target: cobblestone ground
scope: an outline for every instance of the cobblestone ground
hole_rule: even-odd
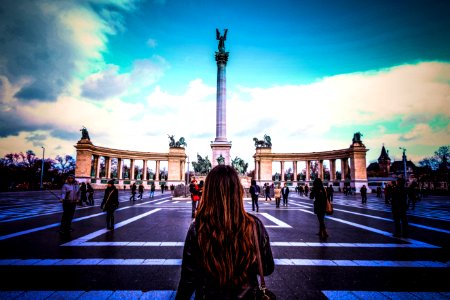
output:
[[[175,295],[180,273],[183,243],[191,218],[191,204],[189,200],[172,198],[170,193],[156,194],[154,199],[149,199],[147,190],[143,199],[130,203],[128,192],[120,191],[120,207],[116,214],[116,229],[108,232],[105,227],[105,216],[99,207],[102,191],[96,191],[95,205],[77,208],[72,226],[73,230],[69,237],[61,237],[58,233],[62,207],[50,191],[21,193],[0,193],[0,270],[2,277],[0,284],[0,299],[172,299]],[[334,195],[334,215],[325,218],[330,238],[322,243],[316,234],[318,227],[310,199],[291,193],[288,206],[276,208],[274,202],[260,200],[260,209],[257,215],[264,223],[269,233],[276,265],[274,273],[266,278],[267,285],[281,299],[450,299],[450,222],[450,198],[428,196],[417,203],[415,210],[409,210],[410,234],[408,239],[392,237],[393,224],[389,207],[383,201],[370,194],[367,204],[361,204],[359,196]],[[246,209],[252,214],[250,199],[245,199]]]

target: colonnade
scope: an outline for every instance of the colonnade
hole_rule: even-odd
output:
[[[362,142],[354,142],[349,148],[345,149],[319,152],[303,153],[272,153],[270,148],[256,148],[256,152],[253,157],[255,161],[255,176],[256,180],[259,184],[272,183],[272,166],[273,162],[280,162],[281,176],[280,180],[286,182],[285,173],[285,162],[292,162],[293,166],[293,171],[294,177],[292,181],[295,186],[298,182],[296,177],[298,173],[298,162],[303,160],[306,164],[306,173],[305,184],[309,184],[311,180],[310,175],[310,164],[313,160],[318,162],[318,172],[317,176],[323,180],[324,179],[323,166],[324,161],[328,160],[330,167],[330,182],[337,182],[336,177],[336,162],[340,159],[341,169],[341,179],[339,182],[339,186],[343,187],[348,177],[350,177],[349,184],[358,191],[363,184],[367,186],[366,157],[367,150]]]
[[[185,172],[186,158],[185,149],[181,147],[170,147],[168,153],[142,152],[114,149],[96,146],[89,140],[85,139],[81,139],[75,146],[77,150],[77,156],[75,174],[76,179],[79,181],[91,182],[95,188],[102,188],[107,181],[111,179],[116,179],[116,183],[120,186],[126,184],[131,184],[136,181],[140,181],[145,186],[153,183],[157,186],[163,183],[171,185],[172,184],[176,185],[185,182]],[[156,161],[155,180],[147,177],[148,161]],[[135,173],[135,166],[137,161],[143,161],[143,172],[142,177],[138,179]],[[159,178],[161,162],[167,161],[168,167],[167,174],[167,178]],[[130,160],[130,166],[128,178],[124,178],[123,173],[125,160]],[[117,159],[117,175],[113,178],[111,170],[113,159]],[[101,177],[101,157],[104,157],[105,163],[105,175]]]

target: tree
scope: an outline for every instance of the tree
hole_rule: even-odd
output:
[[[55,159],[55,163],[53,164],[52,169],[56,170],[60,174],[65,174],[74,173],[75,169],[76,163],[75,159],[70,155],[60,156],[59,154]]]
[[[434,156],[430,157],[426,157],[420,161],[419,160],[419,165],[422,167],[429,167],[433,170],[437,170],[439,168],[444,168],[444,169],[448,166],[448,162],[450,158],[450,146],[448,145],[446,146],[442,146],[438,148],[439,149],[434,152]]]

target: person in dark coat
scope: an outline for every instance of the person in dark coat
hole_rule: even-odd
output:
[[[131,191],[132,195],[130,197],[130,201],[134,201],[133,202],[136,200],[135,195],[136,197],[136,192],[137,188],[136,183],[133,183],[131,187]]]
[[[244,191],[237,173],[231,166],[223,165],[218,165],[211,170],[206,177],[202,201],[200,201],[197,213],[188,230],[184,246],[180,279],[175,300],[190,299],[195,290],[195,299],[251,299],[254,289],[258,288],[258,269],[257,254],[261,257],[263,273],[266,277],[274,271],[274,262],[268,234],[263,224],[257,217],[247,213],[244,207]],[[260,251],[256,252],[256,242]]]
[[[255,211],[255,205],[256,207],[256,212],[259,212],[258,198],[259,198],[260,191],[260,187],[257,185],[255,180],[251,180],[251,185],[249,191],[251,196],[252,202],[252,211]]]
[[[85,204],[88,205],[87,192],[87,187],[85,182],[82,182],[80,186],[80,206],[83,206],[83,203],[87,203]]]
[[[365,185],[363,185],[360,189],[362,204],[366,204],[367,202],[367,189]]]
[[[138,199],[141,200],[143,199],[144,188],[144,185],[141,183],[138,188],[138,194],[139,192]]]
[[[94,204],[94,190],[90,183],[87,183],[88,200],[88,204],[91,206],[95,205]]]
[[[407,199],[407,191],[405,187],[405,182],[403,178],[397,178],[397,184],[393,187],[391,197],[391,205],[394,223],[395,228],[394,231],[394,237],[404,237],[404,238],[408,237],[408,231],[407,210],[408,206]]]
[[[314,213],[317,215],[319,223],[319,232],[318,234],[321,239],[327,239],[328,235],[325,225],[324,219],[325,219],[326,204],[327,198],[326,192],[321,179],[320,178],[316,178],[313,183],[312,189],[310,193],[310,199],[314,199]]]
[[[281,191],[283,200],[283,206],[288,206],[288,202],[289,188],[288,188],[286,183],[284,183],[284,186]]]
[[[333,198],[334,192],[332,184],[330,184],[327,188],[326,190],[328,198],[330,202],[333,202]]]
[[[105,213],[106,211],[106,217],[107,229],[112,230],[114,229],[114,214],[115,210],[119,207],[118,192],[118,191],[114,184],[115,180],[109,180],[108,183],[107,189],[105,191],[104,197],[100,207]]]

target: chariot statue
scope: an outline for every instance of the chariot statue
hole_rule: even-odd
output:
[[[266,133],[263,140],[258,140],[258,138],[253,138],[253,139],[255,143],[255,148],[270,148],[272,147],[271,138]]]
[[[352,140],[352,143],[355,144],[363,145],[362,142],[361,138],[363,135],[362,133],[358,132],[356,132],[356,134],[355,132]]]
[[[184,137],[182,137],[178,140],[180,141],[175,141],[174,135],[168,135],[170,141],[169,143],[169,147],[173,147],[178,148],[185,147],[187,146],[187,142],[186,144]]]

